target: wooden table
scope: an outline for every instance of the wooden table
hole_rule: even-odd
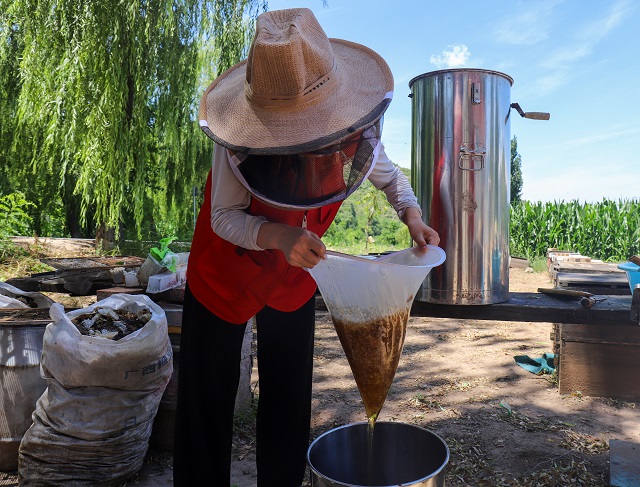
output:
[[[436,304],[414,301],[411,312],[411,316],[504,321],[559,323],[567,323],[591,325],[600,325],[605,323],[628,326],[638,326],[638,321],[632,321],[633,310],[638,315],[639,303],[635,303],[632,310],[632,295],[595,295],[597,301],[591,308],[585,308],[580,305],[580,300],[575,298],[569,299],[554,297],[541,293],[509,293],[509,298],[506,302],[487,305],[462,305]]]

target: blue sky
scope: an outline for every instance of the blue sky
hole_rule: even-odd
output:
[[[515,115],[511,121],[511,135],[517,137],[523,172],[523,199],[534,201],[566,201],[597,202],[603,199],[640,198],[640,2],[636,0],[486,0],[480,1],[384,0],[328,0],[326,8],[321,0],[269,0],[269,9],[308,7],[312,9],[329,37],[337,37],[364,44],[381,54],[389,64],[395,79],[394,99],[385,116],[383,141],[390,158],[401,166],[410,167],[411,111],[409,81],[417,75],[440,69],[473,68],[501,71],[515,80],[511,90],[511,102],[517,102],[526,111],[550,112],[550,121],[528,120]]]

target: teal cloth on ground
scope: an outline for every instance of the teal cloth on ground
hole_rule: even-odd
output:
[[[549,353],[545,353],[541,358],[532,358],[526,355],[515,356],[514,359],[518,365],[528,371],[538,375],[545,374],[551,374],[555,371],[554,362],[555,354]]]

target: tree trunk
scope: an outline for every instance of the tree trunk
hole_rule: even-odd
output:
[[[96,228],[95,246],[97,254],[102,254],[110,252],[117,248],[118,244],[115,237],[115,227],[108,227],[104,224],[99,224]]]
[[[85,238],[89,237],[88,227],[83,227],[80,223],[80,211],[81,199],[78,195],[74,195],[73,190],[76,184],[76,178],[69,174],[67,174],[65,178],[64,190],[62,192],[61,197],[64,209],[65,221],[66,228],[72,238]]]
[[[67,229],[69,233],[72,238],[85,238],[86,236],[80,223],[78,208],[73,202],[65,202],[65,224]]]

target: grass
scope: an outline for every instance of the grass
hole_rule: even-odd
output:
[[[55,269],[47,265],[40,262],[39,258],[44,256],[41,245],[38,239],[36,238],[33,245],[26,248],[16,245],[8,238],[0,238],[0,281],[5,281],[8,279],[28,276],[32,274],[50,271]]]
[[[252,444],[255,444],[255,423],[257,414],[258,402],[259,397],[256,391],[258,384],[257,382],[251,394],[251,400],[247,406],[236,411],[234,415],[234,420],[233,424],[235,433],[239,438]]]
[[[533,270],[535,272],[548,272],[548,265],[546,257],[539,256],[530,260],[530,266]]]
[[[0,263],[0,281],[5,281],[12,278],[16,278],[28,276],[32,274],[51,271],[53,268],[39,261],[37,257],[32,254],[26,254],[22,256],[14,256],[7,258]]]

